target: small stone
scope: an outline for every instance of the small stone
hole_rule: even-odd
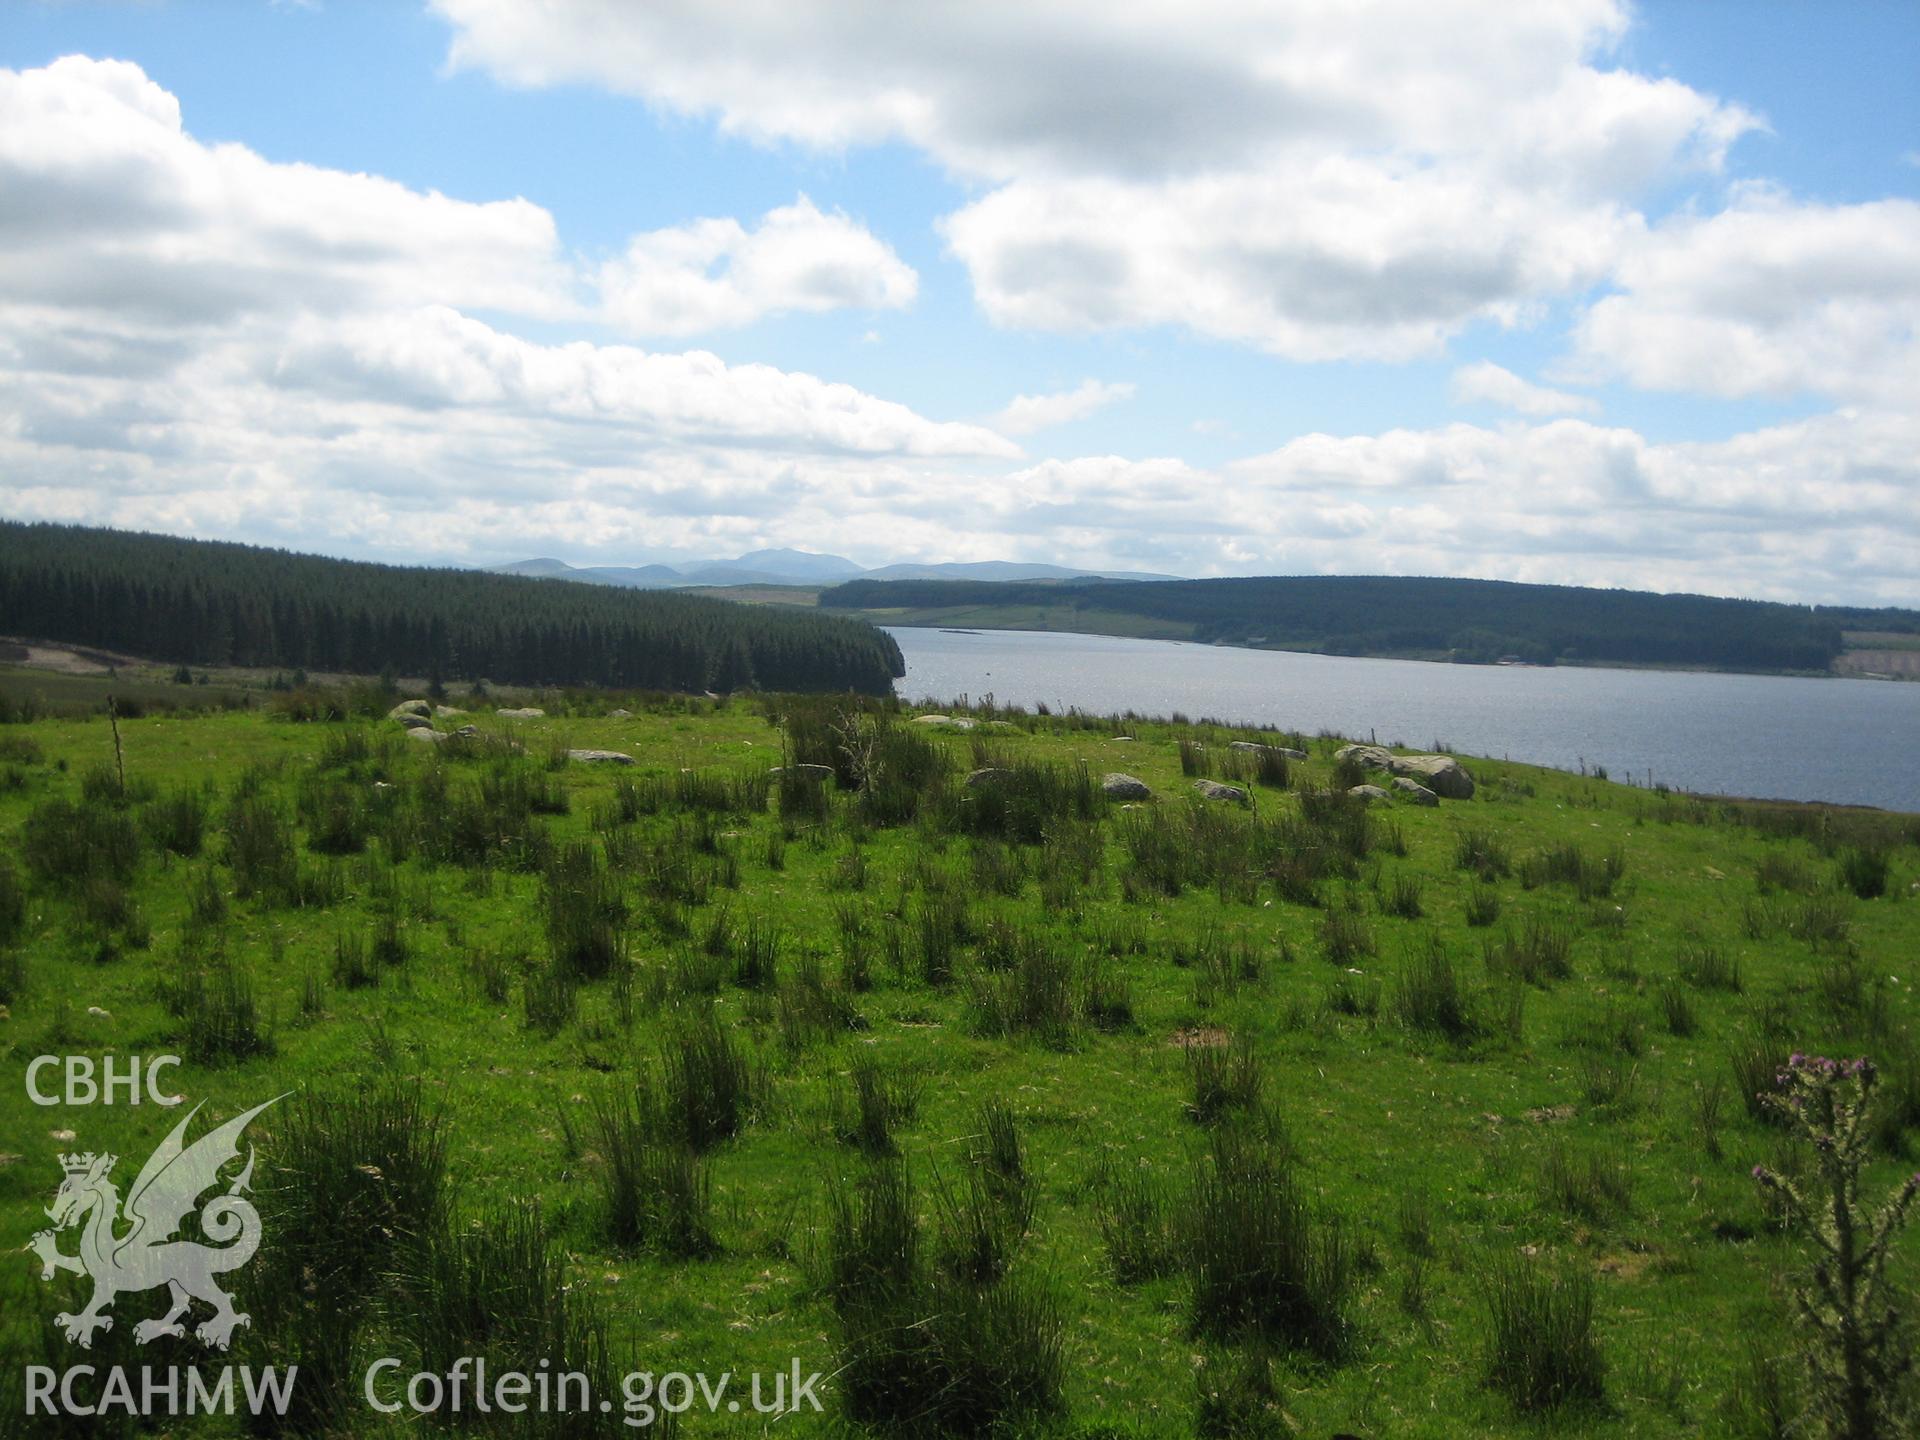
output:
[[[1249,793],[1243,788],[1210,780],[1201,779],[1194,782],[1194,789],[1206,799],[1241,804],[1249,803]]]
[[[835,772],[831,766],[809,763],[796,763],[791,765],[771,767],[770,774],[777,776],[790,772],[801,778],[817,782],[825,782],[834,778]]]

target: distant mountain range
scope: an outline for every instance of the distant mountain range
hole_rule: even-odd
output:
[[[735,557],[677,565],[603,566],[575,567],[555,558],[536,558],[490,567],[496,573],[643,589],[756,585],[815,586],[855,580],[959,580],[1035,582],[1080,580],[1163,581],[1180,577],[1153,573],[1117,570],[1091,571],[1051,565],[1002,561],[892,564],[868,570],[845,558],[790,549],[762,549]]]

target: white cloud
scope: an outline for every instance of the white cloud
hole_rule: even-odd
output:
[[[850,308],[901,308],[911,303],[917,291],[917,274],[869,230],[842,214],[824,214],[803,194],[794,204],[769,211],[752,231],[732,219],[706,219],[634,236],[624,256],[602,267],[598,281],[607,319],[634,335],[691,335],[747,325],[768,315]]]
[[[114,325],[191,326],[228,323],[247,316],[387,304],[443,303],[556,319],[576,312],[551,216],[523,199],[477,204],[414,191],[384,178],[268,161],[239,145],[205,145],[184,132],[178,101],[130,63],[69,56],[37,71],[0,71],[0,192],[8,196],[0,222],[0,298],[100,316]]]
[[[1009,184],[943,221],[951,248],[968,268],[985,313],[999,324],[1060,332],[1169,324],[1301,360],[1356,358],[1399,360],[1432,353],[1475,317],[1514,324],[1530,301],[1589,285],[1603,276],[1631,219],[1610,206],[1570,210],[1550,198],[1412,168],[1399,173],[1375,159],[1310,162],[1301,173],[1274,171],[1149,184],[1103,180]]]
[[[989,316],[1003,325],[1070,331],[1169,324],[1298,359],[1429,354],[1477,318],[1516,324],[1536,302],[1592,285],[1639,224],[1632,204],[1650,185],[1689,170],[1713,171],[1756,117],[1677,82],[1602,67],[1630,20],[1624,0],[1519,6],[1507,0],[1379,0],[1282,6],[1237,0],[1107,6],[1091,0],[1041,0],[1015,9],[846,3],[760,5],[746,24],[736,10],[677,0],[635,7],[606,0],[435,0],[454,28],[451,59],[521,85],[592,82],[753,139],[831,149],[901,140],[989,190],[947,219],[945,230]]]
[[[1105,382],[1089,378],[1070,391],[1038,395],[1019,395],[993,419],[994,427],[1006,434],[1023,435],[1054,426],[1083,419],[1113,404],[1131,398],[1136,388],[1131,382]]]
[[[1483,361],[1456,368],[1452,378],[1452,396],[1458,403],[1487,402],[1531,416],[1544,416],[1580,413],[1596,413],[1601,406],[1592,398],[1541,387],[1492,362]]]
[[[1728,209],[1708,217],[1683,216],[1649,232],[1628,250],[1618,269],[1619,292],[1596,301],[1577,326],[1580,353],[1603,373],[1617,374],[1642,387],[1735,396],[1811,392],[1848,400],[1911,405],[1920,399],[1920,203],[1899,198],[1845,206],[1803,203],[1771,188],[1748,188]]]
[[[949,473],[1021,455],[1015,444],[983,426],[941,422],[841,383],[703,353],[661,354],[623,345],[529,342],[475,311],[564,322],[592,317],[546,212],[523,200],[474,205],[369,176],[271,162],[237,145],[204,145],[183,128],[178,102],[133,65],[72,57],[42,69],[0,75],[0,508],[10,513],[342,548],[402,558],[521,548],[539,538],[558,548],[712,546],[741,528],[803,522],[897,474],[938,461]],[[912,273],[881,266],[875,291],[835,267],[866,233],[801,201],[730,244],[729,284],[757,305],[816,305],[847,292],[898,298]]]
[[[1023,60],[988,25],[926,94],[1005,68],[1009,86],[979,114],[925,99],[879,64],[874,85],[744,85],[756,133],[809,139],[805,115],[779,131],[779,105],[820,95],[822,134],[859,138],[877,113],[906,128],[990,187],[949,223],[991,312],[1013,323],[1058,326],[1173,324],[1294,355],[1404,355],[1434,350],[1471,317],[1521,324],[1539,298],[1579,289],[1630,256],[1580,336],[1582,357],[1636,382],[1741,392],[1816,387],[1847,402],[1842,412],[1704,444],[1670,444],[1581,420],[1308,436],[1236,465],[1203,469],[1173,457],[1084,456],[1026,466],[1015,444],[985,426],[945,423],[842,384],[713,355],[522,339],[505,316],[577,322],[597,313],[546,212],[522,199],[479,204],[195,141],[173,98],[133,66],[75,59],[0,83],[0,511],[401,557],[475,559],[542,552],[611,560],[789,544],[872,560],[1048,554],[1065,562],[1198,573],[1305,571],[1452,574],[1910,603],[1920,564],[1920,406],[1912,405],[1912,203],[1821,208],[1746,192],[1727,214],[1646,227],[1618,189],[1661,165],[1711,162],[1743,119],[1667,82],[1595,83],[1581,59],[1618,13],[1598,4],[1561,9],[1446,10],[1513,71],[1428,69],[1428,5],[1353,38],[1344,66],[1383,66],[1401,88],[1365,95],[1324,45],[1268,107],[1223,140],[1219,167],[1190,115],[1154,133],[1132,89],[1111,84],[1115,135],[1095,123],[1098,86],[1082,75],[1057,96],[1029,84],[1035,65],[1084,61],[1078,32],[1044,8],[1033,19],[1041,53]],[[801,296],[887,296],[884,263],[847,274],[755,248],[779,223],[723,233],[716,262],[732,291],[771,312]],[[1230,81],[1216,12],[1202,11],[1189,38],[1126,13],[1094,38],[1161,95],[1181,65]],[[1529,86],[1542,109],[1529,137],[1490,131],[1474,87]],[[795,205],[796,229],[851,244],[854,222]],[[1409,149],[1394,120],[1424,106],[1432,136]],[[1586,88],[1592,116],[1556,108],[1567,87]],[[1035,418],[1085,388],[1026,400]],[[879,31],[921,19],[881,6]],[[708,83],[693,64],[661,83]],[[639,7],[607,10],[612,33]]]

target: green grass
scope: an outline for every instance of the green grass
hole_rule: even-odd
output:
[[[16,1250],[44,1225],[62,1150],[113,1150],[129,1178],[179,1116],[156,1106],[40,1109],[25,1098],[24,1069],[36,1054],[183,1055],[167,1085],[222,1118],[289,1091],[252,1129],[269,1216],[341,1287],[328,1301],[260,1261],[235,1282],[256,1361],[283,1345],[336,1369],[365,1354],[509,1353],[529,1343],[580,1351],[596,1369],[830,1371],[829,1415],[780,1422],[795,1433],[831,1434],[851,1409],[951,1432],[993,1412],[1015,1433],[1224,1433],[1285,1414],[1300,1434],[1535,1436],[1547,1406],[1558,1434],[1710,1434],[1754,1406],[1754,1348],[1782,1353],[1788,1330],[1778,1277],[1795,1256],[1747,1174],[1795,1162],[1746,1098],[1793,1049],[1874,1056],[1907,1076],[1874,1185],[1911,1169],[1920,1118],[1920,820],[1851,811],[1697,801],[1519,765],[1470,759],[1477,799],[1360,811],[1326,798],[1337,740],[1322,738],[1247,810],[1195,801],[1178,748],[1259,736],[1215,726],[979,712],[988,738],[799,706],[792,737],[758,703],[553,696],[545,720],[505,722],[462,696],[482,740],[427,746],[376,720],[300,721],[260,709],[122,719],[128,792],[88,777],[114,762],[104,717],[54,715],[0,728],[0,1041],[0,1249]],[[50,1318],[85,1297],[70,1275],[44,1286],[22,1261],[0,1278],[0,1366],[62,1358]],[[787,758],[848,768],[804,804],[766,781]],[[1110,769],[1141,776],[1159,798],[1123,812],[1082,784]],[[624,750],[634,767],[556,764],[565,747]],[[125,1295],[113,1337],[159,1309],[158,1296]],[[961,783],[977,767],[1011,772],[997,791]],[[916,1410],[915,1387],[937,1382],[950,1399]]]

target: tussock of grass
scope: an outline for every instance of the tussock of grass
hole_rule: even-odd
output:
[[[1287,1155],[1244,1127],[1229,1126],[1217,1129],[1198,1169],[1189,1209],[1191,1230],[1186,1249],[1191,1282],[1190,1319],[1196,1333],[1217,1338],[1256,1337],[1277,1345],[1337,1359],[1350,1343],[1354,1275],[1351,1245],[1338,1223],[1314,1220]]]
[[[1504,1392],[1521,1412],[1541,1412],[1579,1404],[1597,1405],[1604,1400],[1606,1365],[1594,1337],[1595,1289],[1591,1273],[1583,1268],[1561,1268],[1529,1258],[1502,1256],[1486,1267],[1483,1297],[1488,1323],[1490,1384]]]

